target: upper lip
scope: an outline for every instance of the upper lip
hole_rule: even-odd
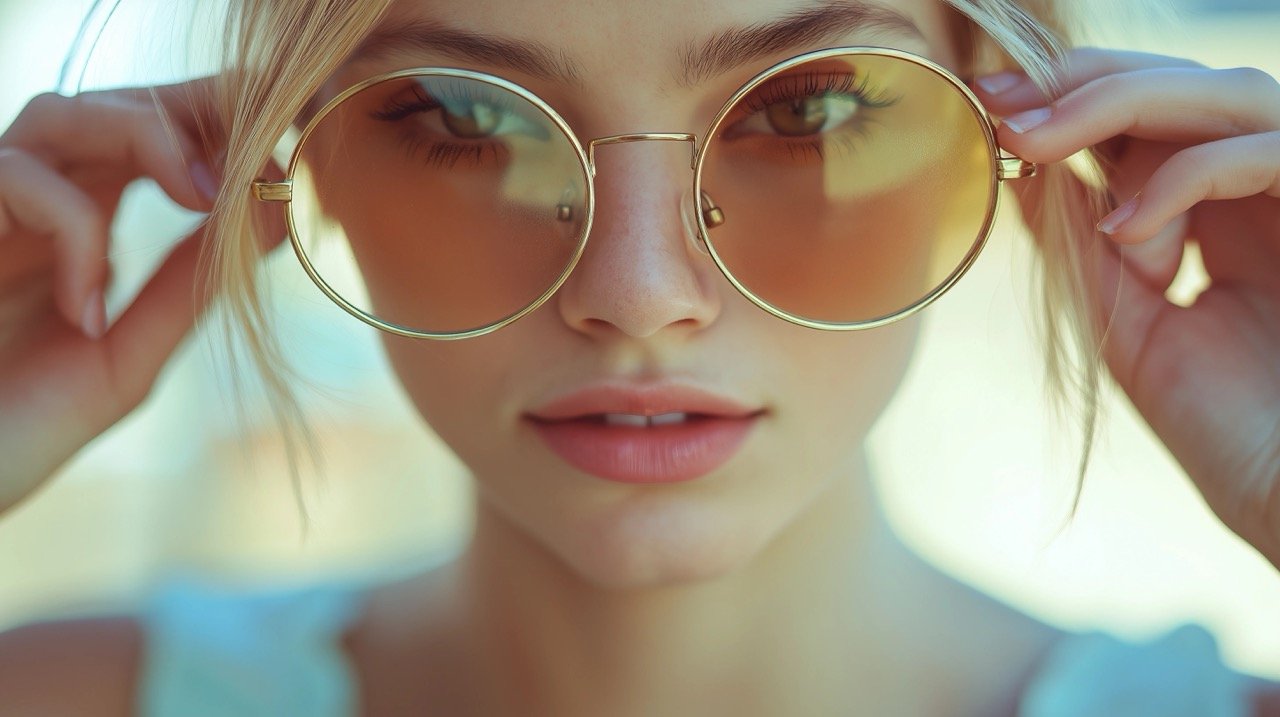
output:
[[[565,420],[600,414],[626,414],[652,416],[678,412],[725,417],[746,417],[759,413],[763,410],[719,393],[693,385],[665,382],[645,385],[610,383],[602,383],[586,386],[555,397],[529,412],[528,416],[536,420],[550,421]]]

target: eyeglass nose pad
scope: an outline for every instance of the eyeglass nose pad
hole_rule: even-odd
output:
[[[572,221],[574,217],[573,205],[574,207],[575,194],[572,188],[567,188],[562,192],[559,203],[555,206],[555,216],[558,221],[565,223]]]
[[[696,218],[696,213],[698,209],[697,202],[694,201],[692,189],[687,189],[681,194],[680,213],[687,236],[703,254],[710,255]],[[705,206],[707,195],[703,192]],[[709,220],[707,226],[713,226]]]

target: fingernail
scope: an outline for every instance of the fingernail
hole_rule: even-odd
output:
[[[217,196],[219,183],[209,167],[202,162],[195,162],[190,169],[190,175],[192,183],[204,198],[211,202],[215,200]]]
[[[102,293],[95,291],[87,303],[84,310],[81,324],[83,332],[91,339],[98,340],[105,332],[106,319]]]
[[[1025,133],[1041,125],[1049,119],[1051,115],[1051,110],[1047,107],[1042,107],[1036,109],[1024,112],[1004,119],[1003,124],[1007,126],[1013,131],[1020,134]]]
[[[1013,72],[1001,72],[996,74],[985,76],[977,79],[977,84],[986,92],[993,95],[1002,93],[1018,85],[1022,79],[1021,75]]]
[[[1101,221],[1096,225],[1098,230],[1109,235],[1113,235],[1118,231],[1122,224],[1130,218],[1136,211],[1138,204],[1138,196],[1136,196],[1126,202],[1109,214]]]

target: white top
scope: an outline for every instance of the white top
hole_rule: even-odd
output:
[[[146,717],[279,717],[299,714],[310,717],[349,717],[355,712],[357,687],[336,639],[357,614],[364,587],[355,585],[320,585],[299,589],[251,592],[225,590],[189,577],[173,579],[154,592],[140,616],[146,636],[146,662],[139,678],[140,714]],[[1248,676],[1230,670],[1220,660],[1214,637],[1200,625],[1188,623],[1147,642],[1133,643],[1098,631],[1069,635],[1052,648],[1020,701],[1019,717],[1127,717],[1246,717],[1249,711]]]

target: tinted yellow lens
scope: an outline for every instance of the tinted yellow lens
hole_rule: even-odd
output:
[[[968,265],[984,238],[995,197],[993,148],[978,110],[955,84],[927,66],[897,56],[853,53],[824,56],[788,66],[754,84],[727,109],[707,141],[701,172],[701,190],[723,213],[723,222],[714,226],[703,206],[708,242],[720,262],[749,295],[789,315],[814,322],[849,324],[882,320],[938,295]]]
[[[462,333],[490,327],[525,311],[556,287],[580,252],[587,224],[587,179],[578,148],[550,115],[516,88],[468,75],[430,74],[383,80],[348,96],[319,119],[304,140],[294,171],[294,198],[291,208],[297,238],[305,257],[325,287],[343,303],[372,318],[412,331],[436,334]]]

